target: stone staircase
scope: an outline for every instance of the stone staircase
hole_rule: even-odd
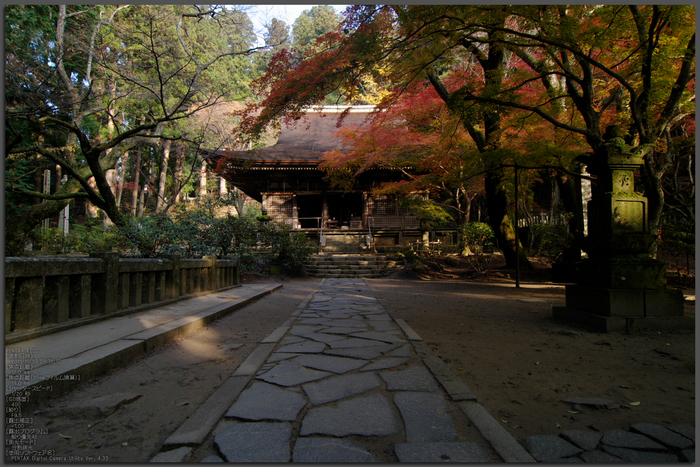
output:
[[[305,264],[305,268],[308,275],[312,277],[325,278],[373,278],[382,277],[390,274],[403,264],[402,256],[388,255],[334,254],[319,254],[311,257],[309,261]]]

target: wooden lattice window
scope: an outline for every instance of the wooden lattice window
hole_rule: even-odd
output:
[[[273,195],[268,195],[267,200],[266,207],[268,215],[274,220],[281,222],[293,217],[293,194],[275,194]]]
[[[409,208],[401,207],[398,203],[396,196],[390,195],[381,195],[370,199],[368,203],[369,209],[369,215],[374,216],[380,216],[397,215],[401,216],[408,215],[415,215]]]
[[[369,211],[369,215],[375,216],[396,215],[396,205],[395,200],[393,196],[382,195],[370,198],[368,205]]]

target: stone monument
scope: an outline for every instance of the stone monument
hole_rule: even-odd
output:
[[[631,147],[626,145],[619,126],[614,125],[606,128],[604,149],[586,160],[588,173],[597,177],[588,206],[588,233],[583,248],[588,257],[577,264],[576,284],[566,285],[566,307],[553,307],[553,317],[582,323],[604,332],[629,332],[643,330],[668,330],[694,327],[694,319],[684,316],[684,298],[681,290],[666,287],[666,266],[650,255],[657,236],[649,231],[646,198],[634,190],[634,173],[643,163],[643,159]]]

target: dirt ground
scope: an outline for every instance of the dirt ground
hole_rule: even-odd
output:
[[[476,394],[480,403],[521,443],[529,436],[539,434],[556,434],[561,430],[604,431],[614,429],[628,429],[630,425],[643,422],[665,425],[686,424],[695,425],[695,332],[621,334],[593,332],[579,325],[553,320],[552,305],[565,305],[564,286],[550,282],[545,271],[535,271],[525,275],[518,290],[509,276],[513,274],[494,260],[487,270],[477,270],[464,262],[454,269],[444,264],[423,274],[397,273],[391,278],[370,281],[372,290],[399,314],[450,367],[455,374]],[[576,407],[561,400],[570,397],[586,397],[612,400],[620,408],[604,409]],[[686,315],[695,316],[694,302],[686,303]],[[694,295],[694,290],[686,290],[686,294]]]
[[[369,280],[372,291],[406,321],[478,397],[481,404],[520,442],[532,434],[554,434],[563,429],[599,430],[626,429],[633,423],[695,424],[695,332],[626,335],[594,333],[576,325],[558,322],[551,318],[551,306],[564,303],[564,286],[544,282],[542,273],[524,277],[521,289],[516,289],[507,272],[495,264],[477,274],[467,263],[420,275],[404,271],[387,278]],[[321,279],[247,276],[245,282],[281,282],[284,288],[196,332],[45,404],[32,408],[33,427],[49,431],[38,438],[36,450],[53,450],[55,456],[99,456],[110,462],[147,462],[158,450],[167,437],[184,422],[267,335],[283,323],[298,304],[317,287]],[[570,396],[612,399],[620,408],[608,409],[578,409],[560,400]],[[109,415],[79,406],[101,397],[121,395],[129,401]],[[685,313],[694,315],[694,306],[688,305]]]
[[[195,332],[162,347],[136,361],[130,363],[47,403],[32,408],[28,415],[34,418],[31,428],[47,430],[47,434],[38,436],[35,451],[52,450],[55,457],[72,456],[84,461],[91,455],[94,462],[148,462],[161,447],[164,441],[217,389],[257,346],[260,341],[286,321],[297,305],[316,289],[320,279],[291,279],[271,282],[283,283],[283,288]],[[105,405],[95,402],[105,397],[129,400],[112,413],[102,413],[96,408]]]

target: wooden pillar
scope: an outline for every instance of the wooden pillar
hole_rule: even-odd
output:
[[[298,225],[299,227],[299,222],[298,217],[299,219],[298,210],[297,197],[296,193],[294,193],[292,199],[292,220],[293,224],[292,225],[293,229],[297,229]]]
[[[322,194],[322,218],[321,223],[325,222],[324,221],[329,219],[328,205],[327,198],[327,194],[325,189],[323,189]]]

